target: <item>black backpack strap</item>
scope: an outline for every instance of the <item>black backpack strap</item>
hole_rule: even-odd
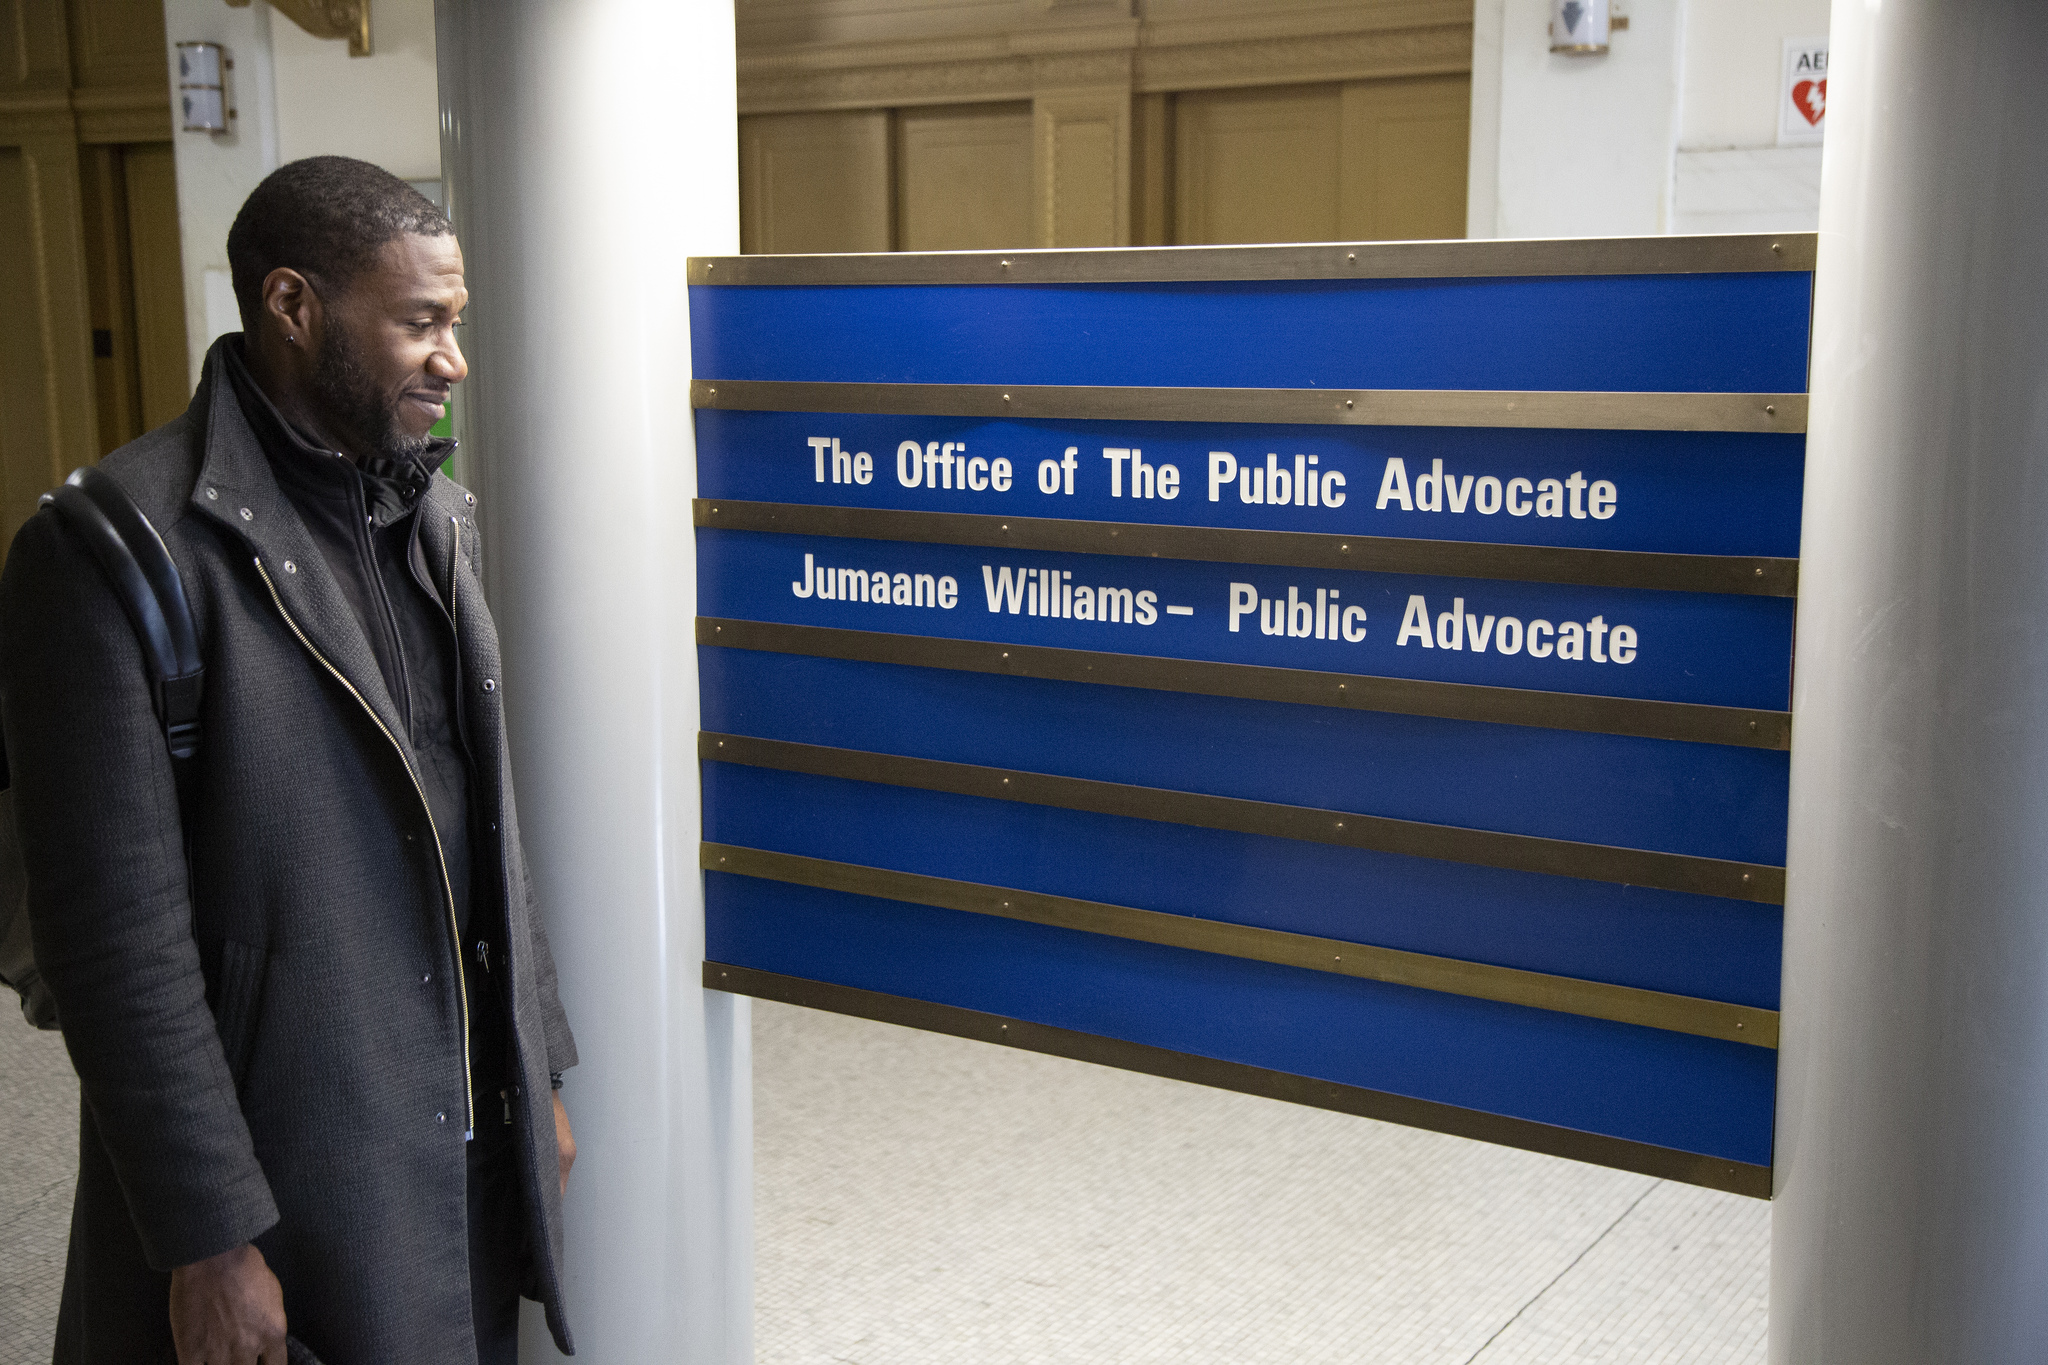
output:
[[[87,545],[109,580],[142,645],[155,709],[182,786],[188,762],[197,754],[201,739],[200,711],[204,679],[197,632],[179,573],[159,535],[144,513],[112,478],[92,466],[76,469],[63,486],[43,497]]]

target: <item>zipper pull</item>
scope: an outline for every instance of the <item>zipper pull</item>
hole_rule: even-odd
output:
[[[486,972],[490,972],[490,946],[487,940],[477,940],[475,947],[477,960]]]
[[[509,1098],[510,1090],[501,1090],[500,1095],[503,1102],[503,1124],[510,1125],[513,1121],[512,1112]]]

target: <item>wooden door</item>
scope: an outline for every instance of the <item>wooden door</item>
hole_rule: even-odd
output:
[[[1176,99],[1175,212],[1177,241],[1181,244],[1330,241],[1341,238],[1339,181],[1342,167],[1342,87],[1329,85],[1190,92]]]
[[[167,51],[162,7],[154,0],[0,0],[0,363],[0,548],[4,548],[42,494],[68,472],[181,411],[188,394]]]
[[[1340,218],[1344,238],[1361,240],[1413,240],[1465,237],[1470,108],[1470,76],[1462,75],[1352,83],[1344,87],[1341,102],[1343,159]]]
[[[96,420],[100,455],[179,415],[189,398],[183,290],[174,170],[170,143],[91,145],[81,148],[81,176],[86,265],[91,311]]]
[[[1451,76],[1183,93],[1173,100],[1173,240],[1185,244],[1453,238],[1464,236],[1470,76]]]
[[[18,147],[0,147],[0,533],[2,549],[25,519],[34,513],[40,495],[61,479],[61,444],[51,420],[52,365],[42,332],[33,185],[34,162]]]
[[[751,116],[740,121],[742,251],[751,253],[885,252],[892,246],[890,114],[882,109]]]
[[[898,250],[922,251],[1013,248],[1030,244],[1033,185],[1031,105],[1020,103],[906,109],[898,112],[897,160]]]
[[[1024,101],[1005,103],[749,116],[740,120],[742,249],[749,253],[861,252],[1009,248],[1030,244],[1033,197],[1032,106]]]

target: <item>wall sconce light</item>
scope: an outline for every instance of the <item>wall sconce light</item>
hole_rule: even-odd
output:
[[[1609,49],[1610,25],[1610,0],[1552,0],[1552,15],[1550,27],[1550,51],[1575,55],[1605,54]]]
[[[178,81],[184,131],[227,132],[229,119],[234,111],[227,106],[223,74],[233,66],[220,44],[209,42],[181,42],[176,45],[178,65]]]

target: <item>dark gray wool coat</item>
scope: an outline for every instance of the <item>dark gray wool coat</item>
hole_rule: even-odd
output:
[[[185,830],[134,631],[89,553],[45,510],[19,532],[0,580],[0,696],[38,963],[52,989],[83,1093],[80,1170],[57,1351],[59,1365],[169,1361],[168,1270],[253,1240],[282,1282],[291,1331],[330,1365],[448,1365],[475,1360],[466,1259],[466,1024],[453,926],[434,834],[396,709],[357,620],[273,474],[221,370],[218,344],[187,414],[110,455],[100,466],[128,490],[162,534],[191,598],[206,665],[203,744],[191,827]],[[438,474],[422,498],[422,549],[456,620],[469,742],[475,758],[475,903],[503,897],[516,1051],[518,1151],[541,1296],[558,1345],[571,1349],[559,1298],[560,1216],[550,1077],[576,1060],[518,836],[502,716],[499,645],[480,590],[473,498]]]

